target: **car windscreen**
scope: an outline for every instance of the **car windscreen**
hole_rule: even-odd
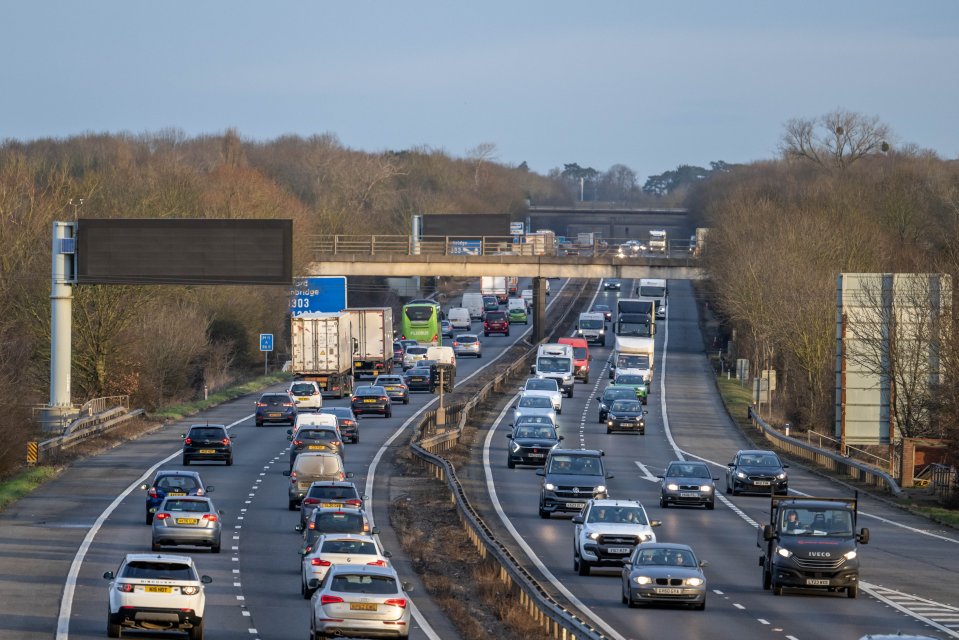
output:
[[[562,372],[568,372],[570,369],[570,358],[548,357],[541,357],[537,359],[536,370],[539,373]]]
[[[308,492],[308,497],[324,499],[337,500],[357,499],[358,497],[356,489],[348,486],[311,486]]]
[[[638,375],[624,375],[616,377],[614,384],[627,385],[640,385],[645,383],[643,377]]]
[[[580,328],[584,329],[595,330],[603,329],[605,324],[604,320],[600,319],[583,319],[585,320],[580,320],[579,324]]]
[[[617,360],[617,367],[624,369],[649,369],[649,358],[645,355],[620,355]]]
[[[290,402],[290,398],[285,394],[271,394],[269,395],[263,395],[259,401],[272,405],[283,404]],[[309,385],[312,389],[313,386]]]
[[[587,355],[587,348],[583,347],[578,347],[574,346],[573,349],[574,358],[579,360],[586,359]]]
[[[610,410],[614,412],[639,412],[643,410],[641,402],[626,400],[617,400],[611,405]]]
[[[608,387],[603,395],[602,400],[608,404],[612,403],[617,399],[631,399],[635,398],[635,392],[631,389]]]
[[[598,458],[594,456],[582,456],[571,454],[556,455],[551,457],[548,474],[573,475],[601,475],[602,471]]]
[[[342,418],[352,418],[352,412],[350,408],[346,407],[324,407],[320,412],[324,414],[333,415]]]
[[[349,554],[354,555],[377,555],[378,552],[374,543],[368,541],[349,539],[336,539],[332,540],[325,540],[322,545],[320,552],[325,553]]]
[[[528,408],[551,408],[552,404],[549,398],[541,396],[523,396],[519,402],[519,407]]]
[[[495,312],[488,312],[486,318],[489,321],[501,321],[505,319],[505,314],[499,310]]]
[[[525,390],[535,390],[558,391],[558,387],[557,382],[553,379],[529,379],[526,383]]]
[[[210,512],[210,506],[208,502],[201,500],[191,500],[173,499],[167,498],[162,508],[167,511],[180,512],[190,512],[205,513]]]
[[[356,533],[363,532],[364,528],[364,519],[362,515],[355,513],[333,512],[319,512],[313,517],[314,529],[321,532],[342,533]]]
[[[591,508],[586,522],[593,523],[628,524],[648,525],[648,521],[644,512],[641,508],[630,506],[605,506],[599,505]]]
[[[745,454],[740,457],[739,464],[743,466],[781,467],[780,460],[775,455],[767,454]]]
[[[425,355],[427,352],[427,347],[419,346],[412,346],[407,348],[406,353],[408,355]]]
[[[515,427],[513,434],[514,438],[528,438],[551,439],[555,439],[555,431],[549,427],[525,426]]]
[[[354,394],[356,396],[381,396],[385,395],[385,389],[381,386],[369,386],[367,387],[362,387],[358,388]]]
[[[708,478],[710,478],[710,474],[708,469],[702,465],[694,464],[672,464],[667,470],[665,475],[668,477]]]
[[[126,564],[122,572],[121,578],[138,579],[169,580],[197,580],[196,574],[190,565],[181,563],[157,561],[132,561]]]
[[[417,306],[408,306],[404,308],[404,313],[410,321],[417,321],[421,322],[430,320],[436,312],[436,308],[433,306],[422,305],[424,306],[415,305]]]
[[[326,455],[313,455],[301,454],[296,459],[294,463],[294,470],[300,475],[317,475],[328,476],[337,473],[340,469],[339,456],[334,454]]]
[[[530,424],[538,426],[539,425],[545,425],[554,426],[552,421],[547,415],[527,415],[525,416],[520,416],[515,424],[515,426]]]
[[[398,593],[396,580],[388,576],[381,576],[346,574],[340,574],[333,577],[329,590],[339,592],[384,595]]]
[[[312,395],[316,393],[316,387],[312,384],[300,383],[296,383],[291,386],[291,393],[299,396]]]
[[[665,287],[661,286],[654,286],[647,285],[639,287],[639,296],[645,298],[661,298],[665,297]]]
[[[398,376],[378,376],[377,381],[378,385],[392,385],[403,384],[402,378]]]
[[[692,553],[687,550],[677,549],[651,548],[653,549],[641,549],[637,554],[634,564],[638,566],[682,566],[693,567],[698,566]]]
[[[471,336],[459,335],[455,340],[461,344],[470,344],[475,343],[479,340],[475,336]]]
[[[781,532],[792,535],[826,536],[847,537],[853,535],[853,525],[851,511],[844,509],[816,508],[797,508],[783,509],[780,525]]]

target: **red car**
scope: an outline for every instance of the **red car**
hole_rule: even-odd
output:
[[[509,322],[506,312],[502,311],[487,311],[484,322],[484,335],[488,337],[492,333],[500,333],[509,337]]]

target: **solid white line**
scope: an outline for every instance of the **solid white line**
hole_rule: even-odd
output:
[[[65,581],[58,618],[56,640],[66,640],[69,636],[69,627],[78,575],[84,559],[98,532],[104,523],[123,500],[148,479],[150,475],[160,467],[181,454],[180,450],[159,461],[148,469],[113,500],[109,506],[102,512],[84,538],[73,559]],[[253,413],[232,423],[226,427],[228,429],[253,417]]]
[[[946,633],[950,636],[955,638],[959,638],[959,634],[950,628],[920,614],[898,603],[894,600],[886,596],[882,595],[881,591],[885,591],[885,588],[877,589],[875,585],[860,581],[860,586],[871,596],[909,616],[937,629]],[[933,602],[922,598],[916,598],[928,603]]]

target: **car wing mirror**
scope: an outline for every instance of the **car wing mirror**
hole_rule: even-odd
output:
[[[393,554],[389,551],[388,550],[383,552],[383,556],[386,558],[392,558]]]
[[[658,520],[651,520],[650,522],[650,526],[653,527],[658,527],[662,525],[662,521]]]
[[[605,477],[607,479],[613,479],[615,476],[611,473],[607,473]]]
[[[354,473],[352,472],[348,472],[345,474],[347,478],[352,478],[354,477]]]
[[[371,530],[372,535],[379,535],[380,531],[379,527],[375,527],[374,525]]]
[[[299,524],[298,524],[294,526],[294,530],[298,532],[300,532],[304,531],[304,529],[303,525]]]
[[[663,480],[664,478],[664,476],[662,475],[657,475],[656,478]]]
[[[205,488],[205,492],[208,493],[214,492],[215,488],[215,486],[211,485],[206,487]]]
[[[288,470],[282,472],[283,475],[289,477],[291,474],[292,473]]]
[[[293,440],[293,436],[292,435],[288,435],[287,438],[288,441],[292,441]]]
[[[564,436],[560,435],[558,437],[558,441],[563,441],[565,439]]]
[[[507,438],[507,439],[511,439],[513,438],[512,434],[505,434]]]
[[[292,429],[288,429],[287,431],[287,435],[291,435],[293,434],[293,430]]]
[[[710,565],[709,564],[708,561],[702,560],[704,561],[700,561],[699,565],[702,569]]]
[[[213,578],[207,575],[202,575],[204,576],[201,576],[200,580],[202,584],[209,584],[213,582]]]
[[[648,410],[643,410],[643,415],[648,415]]]
[[[227,513],[227,511],[223,509],[218,509],[217,513],[222,515]]]
[[[713,482],[714,481],[718,481],[720,479],[717,477],[712,477]]]
[[[735,462],[729,462],[731,463],[727,463],[727,467],[735,467]]]
[[[537,469],[536,471],[536,475],[539,476],[545,476],[545,470],[543,469]]]
[[[114,579],[114,575],[113,571],[108,571],[104,572],[103,577],[105,579]]]
[[[409,593],[413,591],[414,589],[413,585],[409,582],[403,582],[402,585],[405,592]]]
[[[571,521],[574,524],[583,524],[584,521],[582,515],[574,515]]]
[[[314,590],[318,589],[320,585],[320,581],[316,578],[312,578],[308,581],[307,586],[309,589]]]
[[[147,490],[149,489],[149,485],[147,484],[141,484],[139,488],[142,490]]]
[[[785,468],[789,468],[790,465],[788,464],[783,464],[782,466],[785,470]]]
[[[186,434],[182,434],[181,432],[180,437],[181,439],[185,439],[186,438]]]
[[[369,496],[365,495],[362,495],[361,498],[364,502],[365,501],[369,500]]]

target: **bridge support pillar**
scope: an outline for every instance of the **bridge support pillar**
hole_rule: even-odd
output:
[[[546,336],[546,278],[538,277],[533,278],[533,340],[534,344],[542,342]]]

